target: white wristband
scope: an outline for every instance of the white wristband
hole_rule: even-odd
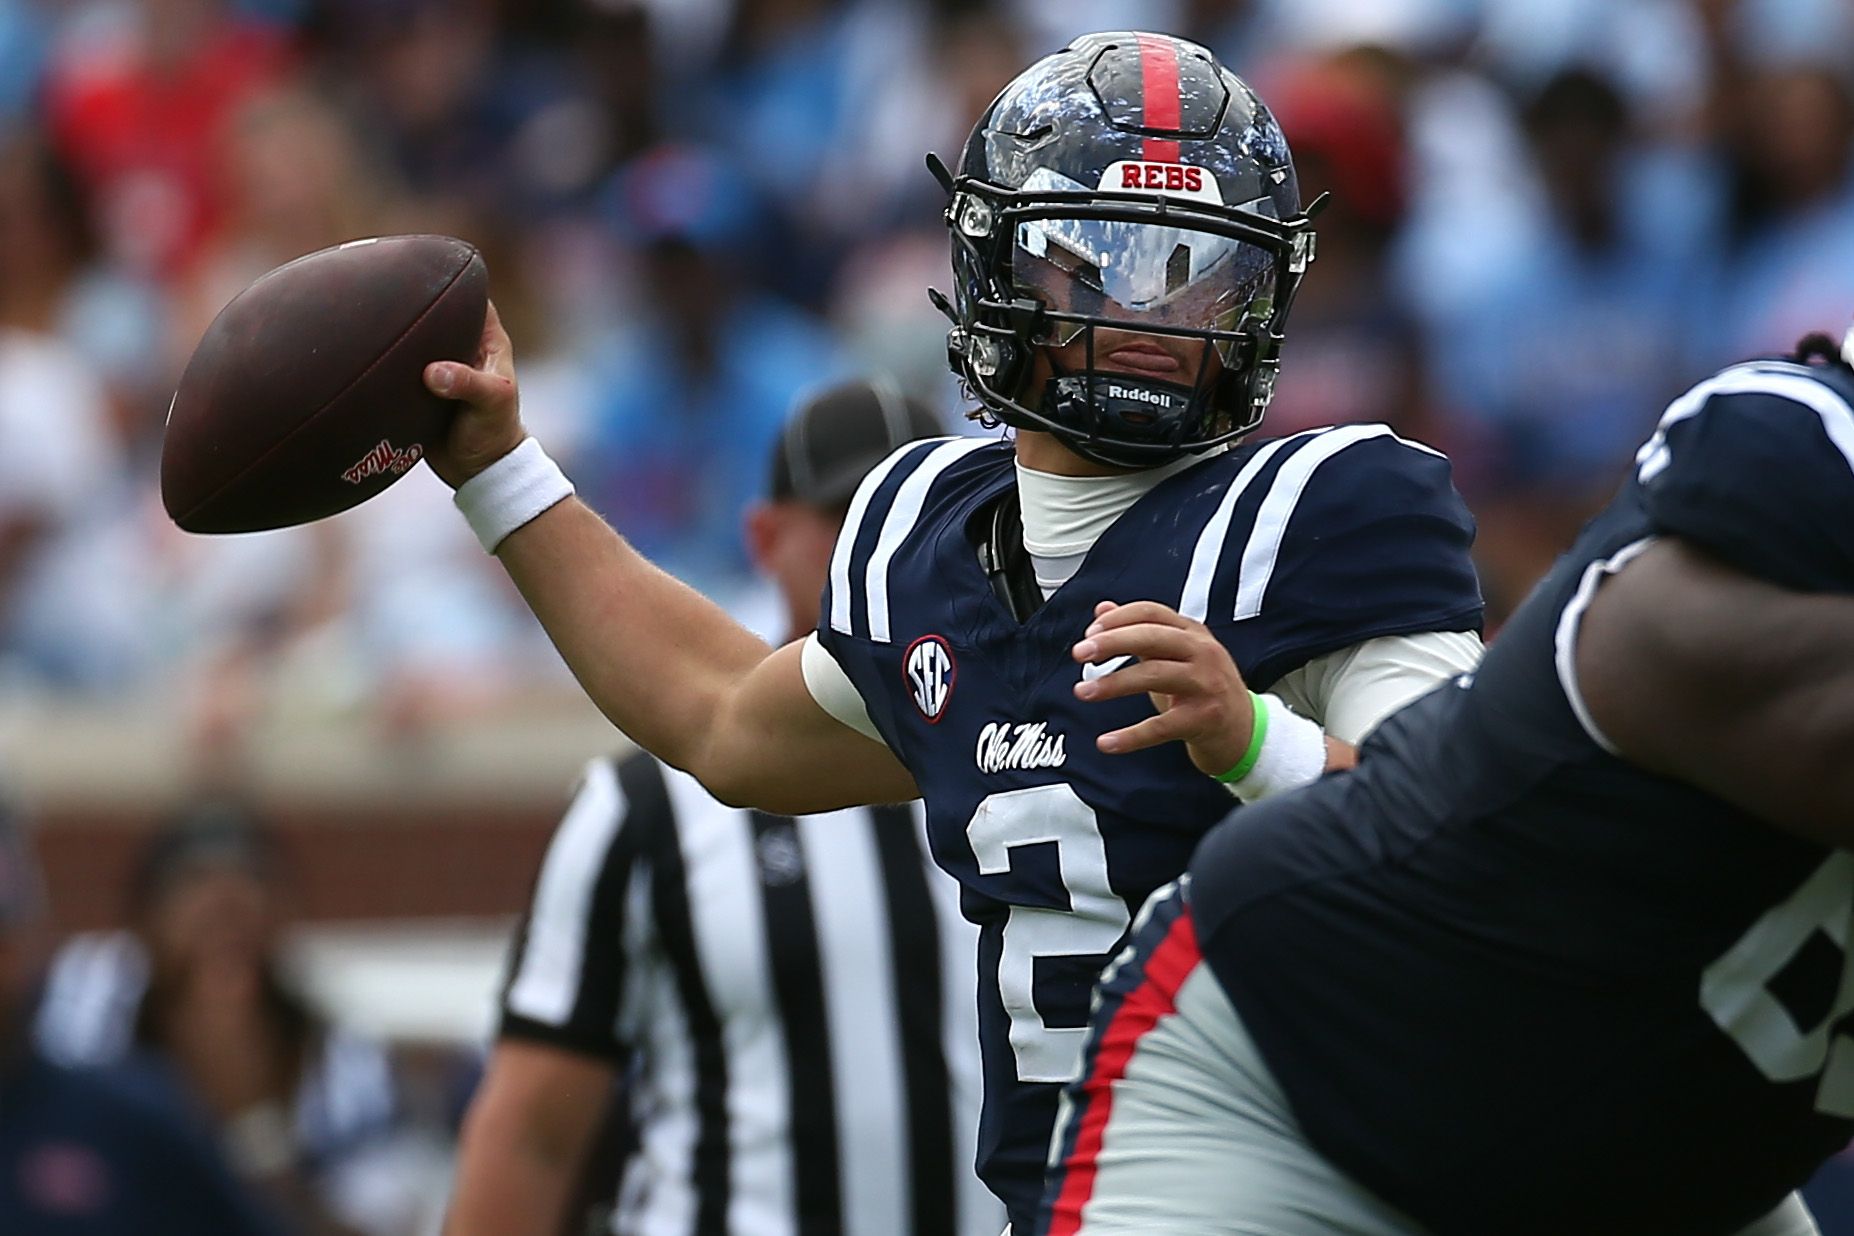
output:
[[[452,498],[487,553],[494,554],[504,538],[575,492],[574,486],[534,437],[527,437],[518,446],[458,488]]]
[[[1293,712],[1278,696],[1267,694],[1258,697],[1258,701],[1268,708],[1268,729],[1254,767],[1241,780],[1225,785],[1230,793],[1245,803],[1259,801],[1312,783],[1323,775],[1326,762],[1325,734],[1318,724]]]

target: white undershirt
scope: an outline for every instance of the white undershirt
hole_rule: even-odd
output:
[[[1355,745],[1385,717],[1442,682],[1476,667],[1483,647],[1478,635],[1462,632],[1429,632],[1378,638],[1315,659],[1282,677],[1270,689],[1295,711],[1316,721],[1330,736]],[[1115,520],[1160,482],[1205,458],[1194,454],[1160,467],[1112,477],[1065,477],[1016,465],[1023,524],[1023,544],[1034,565],[1037,582],[1046,599],[1073,576],[1087,553]],[[829,715],[877,742],[882,741],[859,691],[813,632],[806,640],[801,660],[804,678],[814,698]]]
[[[1023,530],[1023,545],[1031,559],[1038,584],[1046,600],[1075,574],[1084,558],[1108,527],[1161,481],[1202,461],[1206,456],[1188,455],[1165,465],[1117,476],[1064,476],[1031,469],[1019,462],[1015,464]]]

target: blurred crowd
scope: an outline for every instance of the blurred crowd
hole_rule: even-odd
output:
[[[1712,367],[1848,321],[1854,293],[1854,11],[1841,0],[531,0],[0,0],[0,687],[92,694],[183,690],[207,748],[279,690],[315,709],[369,708],[392,730],[560,675],[530,621],[423,472],[361,511],[309,529],[216,541],[181,536],[163,518],[154,486],[163,410],[192,346],[219,307],[267,267],[346,238],[397,231],[454,232],[481,246],[522,364],[527,417],[592,501],[651,556],[715,596],[752,608],[738,528],[773,430],[796,393],[849,371],[881,371],[949,413],[960,408],[925,287],[946,281],[939,192],[920,164],[927,149],[951,155],[991,94],[1020,67],[1081,29],[1141,25],[1199,37],[1263,90],[1291,136],[1307,191],[1335,194],[1320,222],[1320,259],[1295,312],[1271,429],[1377,419],[1448,450],[1482,524],[1481,563],[1495,616],[1511,606],[1607,487],[1670,394]]]

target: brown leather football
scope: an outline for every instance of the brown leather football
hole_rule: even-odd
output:
[[[444,434],[454,405],[425,391],[421,375],[429,361],[474,361],[487,309],[487,272],[479,252],[467,242],[446,236],[408,235],[354,241],[307,255],[265,274],[226,306],[206,331],[185,369],[169,411],[162,452],[161,485],[165,509],[181,528],[198,533],[247,532],[306,523],[343,511],[377,494],[411,469]]]

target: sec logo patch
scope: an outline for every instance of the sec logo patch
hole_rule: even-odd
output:
[[[905,652],[903,673],[916,708],[931,725],[937,723],[943,714],[951,695],[956,676],[956,663],[949,645],[939,635],[926,635],[914,641]]]

